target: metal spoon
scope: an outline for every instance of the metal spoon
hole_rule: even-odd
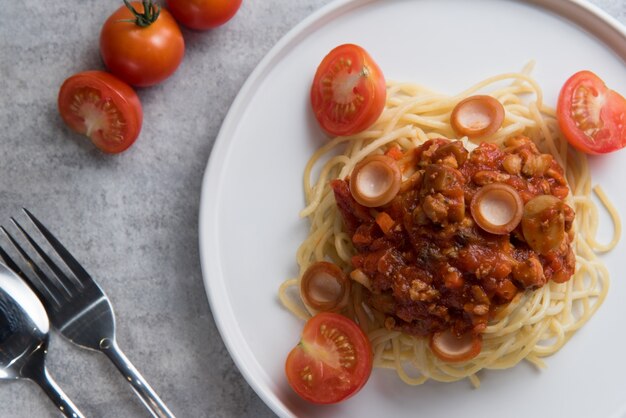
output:
[[[45,360],[49,338],[49,322],[45,309],[33,291],[22,281],[20,277],[0,262],[0,380],[10,380],[23,378],[32,380],[39,385],[65,416],[75,418],[85,418],[48,374],[45,364]]]

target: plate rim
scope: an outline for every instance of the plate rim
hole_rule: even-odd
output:
[[[261,384],[252,370],[253,366],[260,368],[249,347],[237,345],[238,340],[245,341],[238,327],[226,326],[237,322],[227,297],[228,293],[224,285],[216,234],[211,234],[212,226],[217,225],[217,201],[211,197],[219,194],[221,187],[221,173],[230,150],[230,144],[225,138],[237,129],[236,115],[246,110],[249,99],[259,85],[271,71],[273,63],[289,52],[303,39],[318,27],[353,9],[386,0],[335,0],[323,6],[310,14],[285,33],[270,49],[259,62],[243,84],[229,108],[216,137],[203,174],[198,219],[199,254],[204,288],[216,326],[230,356],[247,383],[272,411],[282,417],[296,417],[268,386]],[[626,63],[626,26],[599,7],[586,0],[503,0],[531,5],[564,18],[597,39],[615,53]],[[592,23],[604,23],[596,26]]]

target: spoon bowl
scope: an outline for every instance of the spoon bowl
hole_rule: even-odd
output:
[[[33,357],[40,357],[39,352],[46,351],[49,337],[49,323],[44,307],[36,296],[26,284],[14,273],[0,263],[0,379],[7,379],[30,378],[30,366]]]
[[[45,366],[45,360],[49,339],[49,321],[44,307],[36,295],[20,277],[6,266],[0,262],[0,380],[28,379],[37,383],[64,414],[69,417],[79,418],[83,416],[52,379],[49,375]]]

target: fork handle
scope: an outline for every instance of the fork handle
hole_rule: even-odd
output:
[[[65,416],[71,418],[85,418],[82,414],[52,378],[45,367],[42,373],[37,376],[34,380],[42,389],[46,394]]]
[[[173,414],[155,392],[129,360],[119,348],[115,340],[106,338],[101,341],[100,346],[101,350],[113,363],[124,376],[140,399],[155,418],[176,418]]]

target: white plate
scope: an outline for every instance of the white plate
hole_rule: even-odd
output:
[[[616,90],[626,94],[626,31],[614,20],[588,4],[579,1],[447,0],[349,0],[333,3],[303,21],[274,47],[245,83],[222,126],[205,174],[200,212],[200,248],[205,285],[216,322],[226,344],[240,371],[262,399],[280,416],[339,417],[449,417],[453,416],[618,417],[626,415],[626,325],[625,282],[621,276],[625,265],[619,259],[623,243],[605,258],[612,274],[612,286],[608,298],[598,313],[558,354],[547,359],[548,369],[540,373],[525,363],[507,371],[489,371],[481,375],[482,387],[474,391],[468,381],[446,384],[431,382],[418,387],[406,386],[390,371],[376,369],[362,393],[339,405],[327,407],[309,406],[291,392],[283,372],[285,357],[297,341],[303,324],[280,306],[276,293],[281,281],[296,274],[295,251],[306,234],[308,223],[297,216],[304,203],[301,182],[305,161],[325,141],[309,110],[309,87],[318,63],[335,46],[348,42],[360,44],[373,56],[389,79],[418,82],[451,95],[491,75],[518,70],[531,59],[537,60],[534,75],[543,87],[547,103],[554,104],[562,82],[578,69],[592,69]],[[621,184],[626,178],[626,150],[591,160],[594,181],[603,185],[622,213],[626,215],[626,195]]]

